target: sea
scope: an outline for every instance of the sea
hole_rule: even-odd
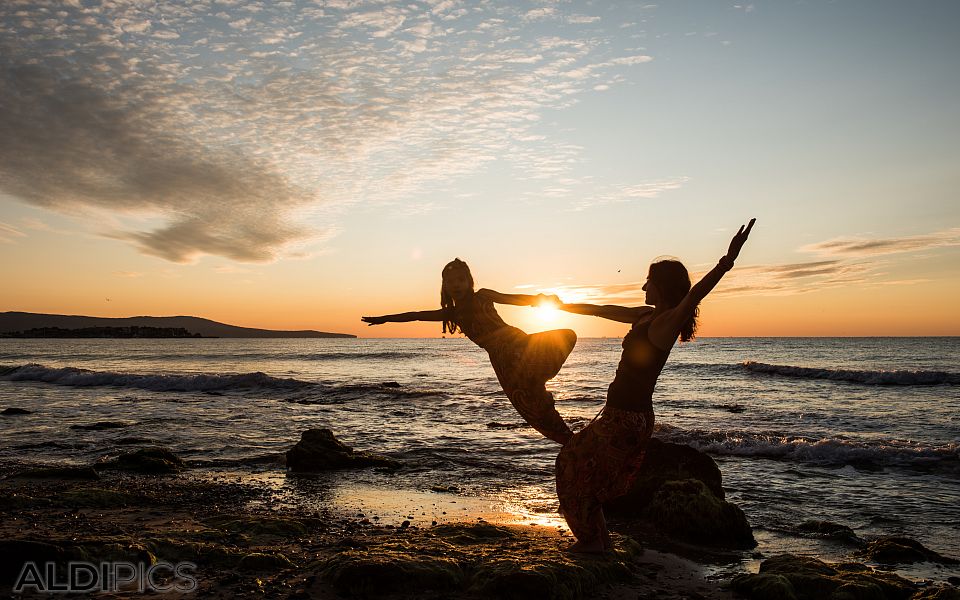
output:
[[[501,391],[485,352],[464,338],[429,339],[0,339],[0,409],[19,406],[32,414],[0,417],[0,462],[7,464],[87,464],[129,449],[131,443],[166,446],[187,461],[196,477],[230,477],[269,487],[278,506],[293,505],[308,509],[340,500],[361,514],[377,513],[384,521],[413,518],[416,524],[475,513],[479,507],[524,522],[561,527],[554,485],[554,463],[559,447],[524,425]],[[720,466],[728,499],[744,509],[759,543],[754,558],[790,551],[811,554],[829,560],[849,558],[850,546],[797,533],[798,524],[819,519],[849,526],[864,540],[887,535],[908,535],[941,554],[960,558],[960,337],[876,338],[706,338],[675,346],[653,396],[658,438],[693,446],[711,455]],[[580,339],[559,375],[549,383],[559,410],[575,430],[588,424],[601,409],[620,356],[620,338]],[[397,470],[368,469],[306,480],[286,475],[278,458],[309,428],[328,428],[348,446],[393,457],[403,465]],[[957,567],[918,566],[899,570],[908,576],[937,579],[959,575]],[[113,421],[109,430],[87,427]]]

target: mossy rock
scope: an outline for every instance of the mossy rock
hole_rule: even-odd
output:
[[[515,538],[515,534],[507,528],[486,523],[466,524],[453,523],[435,526],[429,529],[430,536],[440,538],[446,541],[463,545],[485,543],[491,540]]]
[[[803,522],[795,528],[796,533],[808,537],[840,541],[858,545],[863,543],[853,530],[848,526],[827,521],[817,520]]]
[[[234,568],[246,554],[219,544],[191,541],[172,538],[156,538],[146,541],[146,547],[159,559],[174,563],[185,561],[219,567]]]
[[[204,523],[209,526],[226,532],[256,536],[280,537],[285,538],[301,536],[307,534],[307,528],[301,520],[281,517],[251,516],[219,515],[205,520]]]
[[[56,503],[70,507],[95,508],[109,508],[124,507],[138,502],[138,496],[124,492],[98,488],[80,488],[65,491],[56,497]]]
[[[137,564],[153,565],[157,563],[157,556],[144,545],[136,543],[113,542],[97,543],[84,542],[82,546],[85,553],[95,562],[129,562]]]
[[[295,564],[282,554],[251,553],[242,557],[237,565],[238,570],[248,572],[258,572],[277,571],[286,569],[295,568]]]
[[[945,557],[925,547],[919,542],[909,538],[892,536],[882,538],[869,542],[865,548],[861,551],[857,555],[867,560],[882,564],[909,564],[928,561],[944,564],[958,564],[956,559]]]
[[[9,511],[13,511],[24,510],[48,507],[54,503],[48,498],[39,498],[20,493],[13,493],[6,496],[0,496],[0,510]]]
[[[26,479],[50,479],[73,480],[99,480],[100,477],[96,470],[88,466],[49,466],[27,469],[10,475],[11,478]]]
[[[535,598],[547,600],[571,600],[577,598],[587,597],[590,591],[601,585],[625,581],[632,577],[631,570],[620,557],[612,556],[592,557],[584,556],[576,557],[558,552],[537,557],[522,557],[510,559],[495,559],[478,566],[471,579],[471,589],[484,596],[520,600]]]
[[[341,553],[323,562],[320,573],[322,578],[332,584],[337,591],[344,594],[360,596],[376,596],[415,591],[419,593],[457,590],[463,586],[465,579],[464,572],[454,559],[410,554],[383,549],[377,551],[351,550]]]
[[[129,452],[122,453],[114,460],[100,463],[97,468],[111,469],[144,474],[169,474],[181,472],[185,467],[185,463],[168,449],[159,447],[142,448]]]
[[[740,574],[733,578],[730,587],[741,594],[753,600],[798,600],[794,589],[789,579],[782,575],[776,574]]]
[[[89,556],[80,548],[72,548],[46,542],[30,540],[0,540],[0,584],[12,584],[20,573],[25,563],[30,562],[40,565],[46,563],[54,563],[61,566],[71,561],[89,560]]]
[[[960,600],[960,590],[954,587],[942,585],[925,588],[917,593],[909,600]]]
[[[752,600],[768,600],[774,598],[783,598],[789,600],[907,600],[915,591],[915,586],[909,581],[892,573],[876,572],[859,563],[830,565],[814,558],[787,554],[773,557],[761,563],[760,573],[739,575],[732,580],[730,588]]]
[[[673,537],[690,542],[705,545],[744,548],[757,546],[749,523],[741,509],[715,495],[706,484],[696,478],[679,481],[669,481],[663,484],[642,513],[644,519],[656,525],[657,529]]]

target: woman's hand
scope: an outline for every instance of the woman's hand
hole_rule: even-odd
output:
[[[756,219],[752,218],[746,226],[747,227],[741,226],[739,230],[732,239],[726,256],[731,262],[736,260],[743,246],[747,239]]]
[[[368,323],[368,326],[379,325],[383,324],[387,322],[384,317],[378,317],[364,316],[360,319],[364,322]]]
[[[558,307],[564,304],[561,299],[557,295],[553,294],[545,294],[541,293],[537,295],[537,299],[536,306],[545,306]]]

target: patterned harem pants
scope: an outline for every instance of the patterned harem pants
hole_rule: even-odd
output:
[[[557,489],[561,512],[577,540],[587,544],[602,541],[605,547],[611,547],[602,508],[603,502],[626,494],[639,472],[647,443],[653,431],[654,417],[652,412],[640,413],[605,406],[602,415],[578,433],[563,447],[556,461]]]
[[[545,387],[545,382],[556,376],[576,342],[576,334],[571,330],[555,330],[528,335],[511,327],[512,332],[500,336],[487,347],[492,366],[507,397],[524,420],[545,437],[563,445],[574,435],[556,409],[554,397]]]

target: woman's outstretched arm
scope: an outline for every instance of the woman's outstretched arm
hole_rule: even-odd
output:
[[[558,305],[561,303],[559,298],[555,295],[537,294],[538,295],[520,294],[506,294],[493,290],[484,288],[477,291],[476,294],[493,302],[501,304],[507,304],[519,306],[538,306],[544,303]]]
[[[626,307],[615,305],[602,305],[582,304],[561,304],[556,308],[569,312],[577,314],[600,317],[619,322],[634,324],[645,315],[653,311],[653,307],[648,306],[634,307]]]
[[[422,311],[415,311],[388,315],[376,316],[363,316],[361,320],[371,326],[383,324],[389,322],[435,321],[444,321],[444,311],[439,309],[438,310]]]
[[[756,219],[754,217],[746,226],[742,226],[732,239],[727,252],[719,261],[717,265],[709,272],[695,285],[691,289],[678,306],[671,310],[669,315],[663,315],[668,320],[675,323],[677,331],[687,319],[691,316],[698,305],[720,281],[727,271],[732,269],[735,261],[748,237]]]

